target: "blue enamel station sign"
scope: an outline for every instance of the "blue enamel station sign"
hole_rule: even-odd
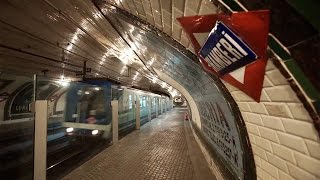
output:
[[[207,63],[216,71],[217,71],[220,76],[222,76],[233,71],[250,63],[254,61],[258,58],[254,51],[243,41],[229,28],[226,25],[219,21],[217,21],[216,25],[211,31],[205,43],[201,49],[199,53],[202,58],[204,58]]]

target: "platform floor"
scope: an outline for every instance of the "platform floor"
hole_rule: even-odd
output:
[[[116,144],[106,149],[90,160],[63,178],[66,180],[77,180],[81,179],[86,180],[140,180],[145,179],[156,180],[160,179],[191,180],[204,180],[215,179],[208,166],[193,136],[188,121],[183,120],[185,109],[174,109],[162,115],[141,127],[141,130],[133,132],[123,138]]]

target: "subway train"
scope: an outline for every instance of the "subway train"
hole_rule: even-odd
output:
[[[112,109],[111,104],[111,100],[118,100],[119,128],[120,137],[125,135],[135,129],[135,102],[140,100],[140,116],[142,125],[149,121],[149,110],[151,111],[150,118],[154,118],[164,110],[159,108],[162,107],[168,110],[172,107],[169,97],[120,86],[105,81],[91,80],[69,83],[52,80],[40,79],[37,83],[36,100],[48,100],[47,152],[47,167],[48,171],[71,159],[85,156],[86,153],[100,150],[108,146],[111,139],[111,123],[112,119],[111,115]],[[0,79],[0,178],[12,178],[16,174],[25,174],[26,179],[32,175],[33,145],[34,121],[34,115],[31,111],[31,104],[33,101],[34,87],[32,78],[7,74],[1,74]],[[23,172],[16,172],[17,169],[25,171]]]

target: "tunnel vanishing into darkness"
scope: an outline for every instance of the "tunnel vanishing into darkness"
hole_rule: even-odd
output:
[[[33,172],[33,164],[28,164],[23,156],[33,160],[34,117],[32,104],[33,100],[48,100],[48,107],[48,151],[77,140],[65,136],[76,132],[67,125],[83,120],[87,123],[93,122],[104,128],[104,134],[95,126],[89,131],[76,131],[87,137],[87,133],[105,138],[111,136],[107,132],[114,129],[112,122],[114,117],[111,102],[117,100],[119,111],[119,136],[123,137],[137,127],[136,119],[141,117],[141,125],[171,109],[172,99],[177,95],[184,97],[187,102],[192,133],[204,156],[208,166],[217,179],[320,179],[320,146],[319,133],[320,129],[319,62],[320,42],[319,33],[320,25],[315,12],[320,3],[300,2],[292,0],[275,0],[254,2],[246,0],[233,1],[228,0],[128,0],[38,1],[0,1],[0,136],[2,151],[0,151],[1,162],[0,177],[9,177],[12,172],[19,171],[15,178],[22,178],[24,172],[19,169],[28,168]],[[271,16],[267,63],[260,102],[255,101],[237,88],[204,69],[198,58],[191,42],[176,19],[185,16],[216,14],[230,14],[234,12],[263,9],[270,9]],[[77,144],[58,153],[51,160],[48,153],[47,171],[52,177],[61,169],[51,170],[58,164],[55,159],[60,155],[64,157],[80,147],[99,145],[94,153],[83,160],[88,160],[103,149],[110,145],[99,141],[82,139],[81,145]],[[194,34],[197,40],[202,46],[210,32]],[[22,153],[14,149],[28,147]],[[37,178],[35,173],[25,179]],[[85,156],[80,153],[74,156],[79,157]],[[13,161],[21,163],[17,167]]]

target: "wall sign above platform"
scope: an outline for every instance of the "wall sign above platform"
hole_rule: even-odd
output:
[[[231,15],[218,14],[198,16],[193,16],[177,18],[177,19],[188,36],[204,68],[208,71],[218,76],[225,81],[241,90],[256,101],[259,103],[262,89],[267,59],[266,53],[269,28],[269,10],[262,10],[260,11],[238,12]],[[207,34],[213,30],[215,32],[210,33],[203,47],[201,47],[202,42],[197,39],[194,34],[205,33]],[[220,42],[222,37],[230,44],[232,44],[230,48],[226,42]],[[232,38],[230,39],[224,38],[226,34]],[[230,41],[237,42],[234,44]],[[237,57],[242,57],[242,59]]]

